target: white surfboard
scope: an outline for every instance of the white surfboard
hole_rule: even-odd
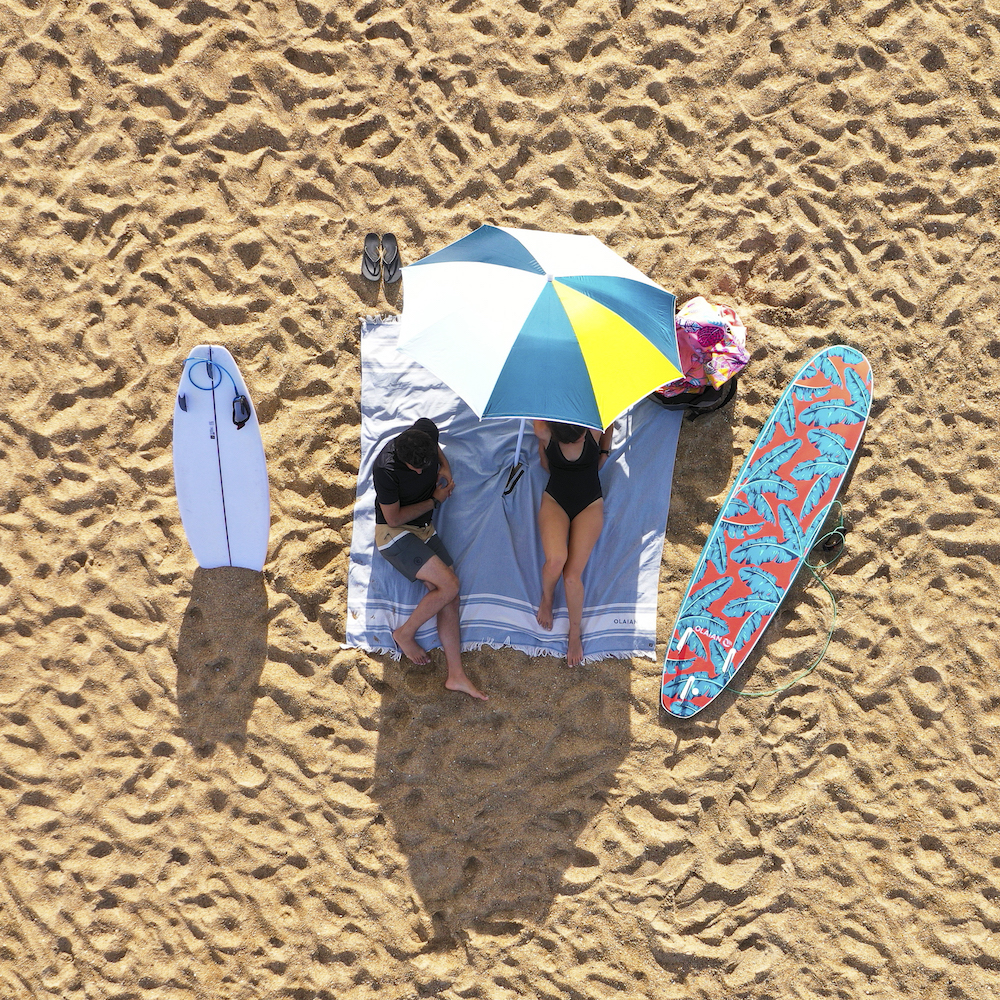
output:
[[[185,534],[200,567],[234,566],[262,570],[267,554],[270,516],[266,461],[257,417],[244,381],[230,352],[219,345],[199,345],[192,350],[185,362],[175,403],[173,422],[173,463],[176,493]]]

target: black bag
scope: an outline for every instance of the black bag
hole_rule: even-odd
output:
[[[736,393],[739,376],[735,376],[719,388],[709,387],[696,391],[665,397],[657,391],[650,394],[650,398],[667,410],[680,410],[686,412],[689,421],[723,408],[731,403]]]

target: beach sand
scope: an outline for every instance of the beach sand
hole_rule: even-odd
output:
[[[0,452],[4,469],[0,518],[0,994],[7,998],[485,998],[981,998],[996,993],[1000,961],[997,435],[1000,18],[986,3],[820,2],[729,4],[382,2],[335,4],[166,0],[84,4],[12,0],[0,8]],[[467,670],[492,697],[486,706],[442,691],[443,664],[419,669],[342,648],[359,442],[359,317],[400,311],[400,286],[380,293],[357,270],[364,233],[394,231],[409,262],[485,223],[594,234],[683,300],[698,293],[734,306],[747,324],[754,361],[733,408],[683,427],[661,572],[658,655],[720,501],[780,390],[817,347],[845,341],[872,360],[876,399],[858,465],[843,494],[847,551],[827,577],[840,609],[829,653],[807,680],[774,697],[724,697],[686,724],[660,718],[657,661],[609,661],[577,671],[505,650],[468,654]],[[196,569],[173,497],[170,418],[182,360],[196,343],[223,343],[235,354],[258,408],[269,465],[273,523],[265,572]],[[831,621],[828,596],[803,576],[737,682],[754,692],[780,685],[815,659]]]

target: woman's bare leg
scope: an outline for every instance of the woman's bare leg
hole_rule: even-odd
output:
[[[538,518],[540,534],[545,560],[542,570],[542,594],[536,618],[540,625],[547,630],[551,630],[553,626],[552,605],[555,587],[567,561],[570,520],[562,508],[548,493],[543,493]]]
[[[568,553],[563,573],[569,619],[569,638],[567,656],[567,665],[572,667],[581,664],[583,657],[581,633],[584,596],[582,574],[603,527],[603,498],[595,501],[577,515],[572,521],[569,528]]]

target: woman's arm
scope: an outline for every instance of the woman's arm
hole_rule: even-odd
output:
[[[551,433],[545,421],[533,420],[532,424],[534,432],[538,440],[538,445],[540,460],[543,469],[548,473],[549,467],[545,450],[551,437]]]
[[[609,456],[614,430],[614,423],[609,428],[605,429],[597,438],[600,451],[599,468],[603,467],[605,462]]]

